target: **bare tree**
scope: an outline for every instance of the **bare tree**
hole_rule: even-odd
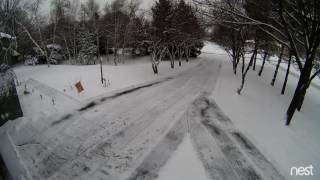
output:
[[[255,9],[261,7],[261,8],[270,7],[271,11],[267,17],[261,18],[250,16],[244,12],[242,6],[234,5],[228,1],[194,0],[197,6],[202,7],[204,15],[217,19],[217,13],[219,13],[218,17],[227,16],[233,19],[221,22],[233,24],[251,25],[256,26],[275,40],[289,49],[292,49],[292,53],[299,68],[300,72],[300,77],[293,97],[287,111],[286,121],[286,125],[289,125],[296,110],[300,110],[302,106],[307,90],[311,82],[320,71],[313,71],[316,52],[320,43],[320,13],[318,10],[320,7],[320,2],[315,0],[309,1],[294,0],[264,1],[261,0],[253,1]],[[232,8],[228,8],[222,4],[226,3],[232,6]],[[266,3],[266,5],[261,6],[262,3]]]
[[[160,40],[156,41],[152,41],[152,48],[151,59],[152,67],[154,74],[158,74],[159,73],[158,68],[159,64],[161,63],[162,59],[168,50],[166,46],[160,42],[162,41]]]

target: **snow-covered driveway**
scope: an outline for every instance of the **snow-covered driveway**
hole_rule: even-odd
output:
[[[263,177],[283,179],[268,161],[244,137],[229,126],[221,128],[215,124],[207,113],[209,103],[203,94],[212,92],[214,88],[221,69],[221,61],[213,59],[210,55],[203,54],[201,63],[176,77],[167,81],[132,91],[128,91],[111,98],[101,98],[91,102],[78,110],[67,113],[61,117],[55,116],[43,120],[40,125],[34,124],[28,127],[29,136],[24,138],[17,143],[18,149],[28,170],[34,179],[152,179],[156,178],[161,167],[165,164],[187,133],[191,134],[192,139],[206,169],[209,177],[217,179],[263,179]],[[245,147],[250,146],[249,150],[240,146],[242,141]],[[216,113],[214,108],[211,112]],[[264,170],[266,174],[260,173]]]

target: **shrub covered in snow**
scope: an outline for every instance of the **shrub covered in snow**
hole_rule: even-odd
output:
[[[9,70],[9,66],[2,64],[0,66],[0,98],[3,97],[5,97],[9,95],[10,89],[12,89],[13,86],[14,88],[14,80],[16,76],[15,76],[14,72],[10,69]]]
[[[49,62],[53,64],[59,64],[63,59],[62,47],[58,44],[49,44],[46,46],[49,51]]]
[[[6,122],[6,121],[11,119],[12,120],[18,117],[22,117],[22,112],[20,104],[17,93],[15,87],[15,81],[16,77],[14,73],[9,67],[9,66],[3,64],[1,65],[0,66],[0,115],[0,126]]]

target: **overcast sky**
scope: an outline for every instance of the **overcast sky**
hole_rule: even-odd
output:
[[[49,14],[50,10],[49,10],[50,8],[51,0],[43,0],[41,7],[41,12],[45,14]],[[152,7],[152,6],[156,0],[140,0],[141,2],[141,6],[140,8],[144,9],[148,9]],[[115,0],[95,0],[100,6],[101,10],[104,7],[107,2],[109,3]],[[81,2],[86,2],[86,0],[78,0]]]

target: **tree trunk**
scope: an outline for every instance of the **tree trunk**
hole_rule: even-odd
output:
[[[254,53],[253,66],[253,71],[255,71],[256,63],[257,54],[258,48],[258,43],[256,39],[255,40],[254,52],[252,53]]]
[[[286,125],[289,126],[291,122],[293,116],[295,112],[298,108],[300,105],[301,107],[304,100],[304,97],[308,88],[310,84],[309,80],[312,69],[312,60],[306,59],[306,62],[304,67],[300,75],[298,83],[293,97],[289,106],[287,110]]]
[[[114,63],[116,67],[117,65],[118,57],[117,53],[118,55],[117,51],[118,51],[116,47],[114,49]]]
[[[267,59],[268,53],[269,52],[265,51],[264,54],[262,65],[258,74],[258,76],[261,76],[263,71],[266,59]]]
[[[304,76],[306,76],[304,80],[305,85],[304,85],[302,90],[300,99],[299,100],[297,110],[300,111],[301,111],[302,106],[305,98],[306,92],[309,87],[311,83],[309,79],[311,75],[313,67],[312,61],[313,62],[315,57],[314,54],[312,54],[309,61],[307,63],[307,59],[306,61],[304,69],[306,75]]]
[[[187,47],[185,48],[186,62],[189,62],[189,48]]]
[[[254,57],[253,67],[253,71],[255,71],[256,67],[256,65],[257,53],[256,53]]]
[[[242,80],[240,88],[238,88],[237,92],[240,96],[242,90],[244,86],[246,76],[249,70],[253,63],[255,54],[257,53],[257,52],[256,48],[254,52],[252,55],[249,63],[244,73],[242,73]],[[245,63],[243,59],[243,64]]]
[[[109,64],[109,46],[108,39],[106,39],[106,49],[107,61]]]
[[[300,87],[298,82],[298,86],[296,88],[294,95],[288,108],[286,114],[286,125],[289,126],[291,122],[293,116],[297,107],[299,96],[299,91]]]
[[[152,67],[154,74],[158,74],[158,68],[156,64],[154,63],[152,63]]]
[[[282,96],[285,92],[285,91],[287,83],[288,77],[290,71],[290,67],[292,58],[292,56],[290,52],[288,63],[287,69],[286,73],[285,78],[281,92]]]
[[[273,78],[271,82],[271,85],[274,86],[277,76],[278,72],[278,70],[280,66],[282,59],[284,49],[284,45],[283,47],[282,45],[280,55],[278,60],[276,68],[274,74]]]
[[[171,59],[170,64],[172,69],[174,69],[175,53],[173,46],[171,48],[171,52],[169,52],[171,55]]]
[[[181,60],[182,58],[182,51],[180,46],[179,51],[179,66],[183,65],[182,64]]]
[[[103,81],[103,75],[102,62],[102,58],[100,58],[100,68],[101,80],[102,86],[104,82]]]
[[[237,72],[237,62],[236,64],[237,58],[236,59],[237,54],[236,45],[235,40],[236,42],[235,38],[236,39],[235,35],[236,36],[234,29],[232,32],[232,57],[233,71],[236,76]]]
[[[236,60],[237,62],[236,54],[234,54],[232,55],[233,61],[232,59],[233,63],[233,71],[236,76],[237,73],[237,65]]]
[[[244,73],[245,67],[245,55],[243,53],[242,58],[242,75]]]

